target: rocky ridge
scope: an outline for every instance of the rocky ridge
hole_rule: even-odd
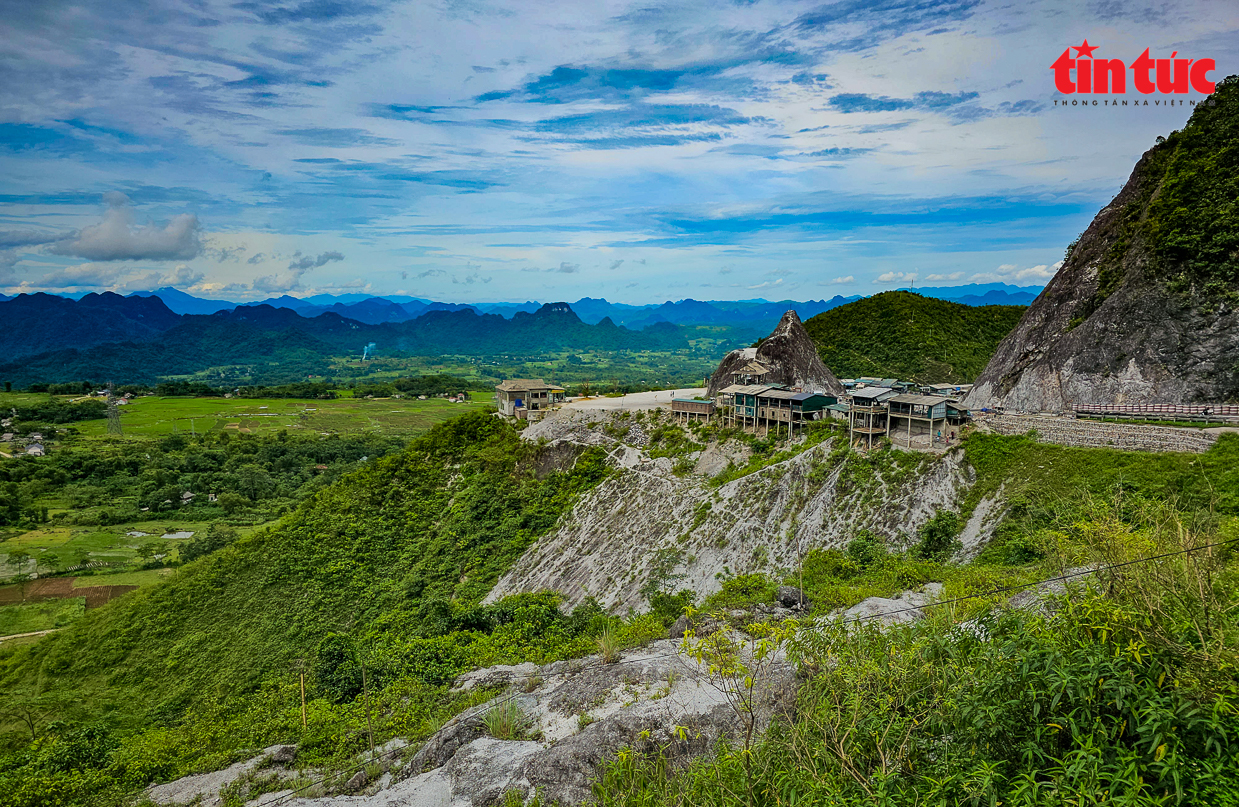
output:
[[[813,342],[796,312],[791,309],[785,313],[773,332],[756,347],[733,350],[726,355],[710,378],[706,393],[710,398],[732,383],[732,375],[749,363],[754,361],[768,368],[769,372],[763,379],[763,383],[784,385],[809,391],[820,391],[837,397],[843,395],[844,390],[838,379],[822,361]]]
[[[1143,154],[1121,192],[1101,210],[1069,251],[1060,269],[998,348],[965,402],[972,409],[1000,407],[1031,412],[1063,412],[1078,403],[1100,404],[1222,402],[1239,399],[1239,277],[1234,276],[1233,237],[1212,232],[1224,227],[1225,206],[1179,223],[1176,201],[1167,212],[1158,200],[1166,195],[1200,201],[1202,177],[1228,171],[1232,177],[1239,148],[1239,82],[1233,78],[1219,84],[1211,105],[1199,104],[1187,127]],[[1229,237],[1231,247],[1219,246]]]

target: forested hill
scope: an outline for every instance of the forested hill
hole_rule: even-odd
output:
[[[477,355],[493,353],[539,354],[565,349],[618,351],[675,350],[689,347],[680,327],[662,322],[639,332],[616,326],[607,318],[595,325],[584,324],[565,304],[547,304],[534,313],[518,313],[511,319],[467,310],[430,312],[414,320],[400,323],[365,324],[330,313],[306,318],[289,309],[252,305],[210,315],[176,316],[156,298],[126,298],[110,295],[90,295],[104,300],[104,321],[119,319],[117,312],[144,306],[157,307],[162,316],[148,318],[159,327],[125,319],[99,332],[87,330],[80,340],[58,338],[57,333],[79,333],[67,324],[92,309],[82,303],[38,294],[58,303],[42,305],[47,311],[37,356],[18,350],[0,354],[19,359],[0,366],[0,378],[20,386],[87,379],[110,379],[120,383],[152,383],[166,376],[190,374],[215,366],[262,365],[288,380],[326,372],[330,357],[360,354],[366,345],[373,342],[381,355]],[[0,317],[6,316],[11,306],[30,306],[31,297],[0,303]]]
[[[891,291],[856,301],[818,315],[804,323],[825,364],[839,377],[891,377],[923,383],[964,383],[973,381],[980,374],[1001,341],[1012,331],[1025,309],[1021,306],[971,306],[925,297],[906,291]]]
[[[1022,322],[1000,347],[967,402],[974,408],[998,406],[1029,411],[1064,411],[1076,404],[1103,404],[1135,400],[1147,403],[1206,403],[1239,400],[1239,216],[1239,75],[1220,81],[1209,101],[1197,104],[1186,127],[1158,139],[1138,161],[1121,192],[1101,209],[1077,241],[1068,246],[1063,266],[1030,307]]]
[[[125,297],[109,292],[89,294],[78,300],[42,293],[0,299],[0,321],[6,326],[0,329],[0,356],[7,362],[18,358],[71,347],[89,347],[110,342],[151,339],[180,323],[181,319],[157,297]]]

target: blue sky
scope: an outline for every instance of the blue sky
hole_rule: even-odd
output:
[[[1065,48],[1088,38],[1102,56],[1130,61],[1143,51],[1217,60],[1216,80],[1239,70],[1239,7],[1231,0],[1192,0],[1184,3],[843,0],[839,2],[344,2],[340,0],[253,2],[102,0],[89,3],[4,3],[0,23],[0,292],[132,290],[172,285],[195,294],[241,300],[318,293],[406,294],[450,301],[555,300],[591,296],[636,303],[678,299],[815,298],[868,293],[897,286],[1002,281],[1037,286],[1051,277],[1068,244],[1115,194],[1156,136],[1184,125],[1190,106],[1063,109],[1048,67]]]

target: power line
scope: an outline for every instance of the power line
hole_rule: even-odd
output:
[[[1067,573],[1053,577],[1027,583],[999,587],[986,592],[977,593],[931,603],[856,617],[843,621],[834,620],[835,624],[847,625],[913,611],[922,611],[928,608],[949,605],[973,599],[986,598],[1001,594],[1068,580],[1133,565],[1239,543],[1239,538],[1235,538],[1175,551],[1140,558],[1090,569]],[[332,776],[325,777],[293,790],[284,796],[268,803],[272,807],[283,804],[296,797],[298,793],[326,782],[333,778],[362,769],[367,763],[363,762]],[[612,662],[612,666],[631,663],[646,663],[664,658],[683,657],[678,652]],[[492,709],[517,699],[526,693],[514,693],[500,700],[486,702]],[[404,750],[407,745],[379,754],[377,759],[382,759]],[[460,722],[458,715],[447,722],[439,731]],[[599,659],[597,666],[607,666]],[[375,762],[376,758],[372,757],[368,762]]]

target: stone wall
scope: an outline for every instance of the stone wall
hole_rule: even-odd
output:
[[[1075,447],[1104,447],[1127,450],[1200,453],[1209,449],[1216,441],[1216,436],[1194,429],[1176,428],[1159,426],[1101,422],[1039,415],[1001,414],[980,417],[977,422],[997,433],[1009,435],[1022,434],[1035,430],[1040,441]]]

